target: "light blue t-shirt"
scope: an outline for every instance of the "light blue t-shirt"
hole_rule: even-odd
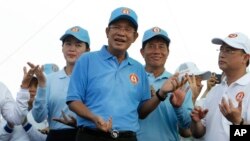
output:
[[[141,103],[146,100],[150,98],[150,92],[149,85],[146,72],[141,64],[135,60],[129,57],[126,52],[126,58],[120,64],[117,59],[117,58],[108,52],[107,46],[103,46],[100,51],[90,52],[83,55],[78,59],[73,70],[69,86],[67,98],[67,102],[72,101],[81,101],[87,106],[90,111],[96,115],[101,116],[104,120],[108,120],[112,116],[112,128],[120,131],[125,130],[136,131],[139,129],[138,116],[138,108]],[[77,119],[78,126],[86,126],[92,128],[96,128],[93,122],[84,118],[78,116]]]
[[[186,94],[185,100],[182,106],[178,109],[173,107],[170,102],[170,93],[167,98],[164,102],[161,102],[155,110],[148,115],[145,119],[141,120],[139,120],[140,125],[140,129],[137,133],[137,137],[138,141],[180,141],[179,136],[178,125],[184,128],[188,128],[189,127],[191,122],[190,113],[192,109],[192,98],[190,94]],[[155,78],[153,74],[148,73],[148,77],[150,85],[153,85],[154,89],[156,90],[160,89],[163,84],[171,75],[169,72],[165,71],[162,75],[156,78]]]
[[[68,87],[70,79],[70,76],[66,75],[64,69],[57,72],[47,75],[46,80],[46,88],[42,88],[38,87],[37,94],[33,105],[32,112],[34,119],[38,122],[40,122],[46,119],[48,120],[50,130],[51,129],[57,129],[74,128],[66,125],[56,121],[53,121],[52,118],[58,118],[62,117],[62,115],[61,111],[64,111],[65,115],[70,115],[76,118],[76,114],[69,110],[68,106],[66,103],[66,99]]]

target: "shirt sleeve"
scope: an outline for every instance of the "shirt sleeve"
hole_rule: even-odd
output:
[[[2,95],[3,100],[2,98],[0,104],[1,102],[1,113],[4,119],[10,123],[16,125],[20,125],[22,123],[23,119],[22,117],[25,117],[25,113],[22,108],[18,107],[21,105],[26,103],[18,103],[13,99],[12,95],[8,89],[8,88],[2,85],[1,84],[0,88]],[[18,93],[17,95],[19,95]]]
[[[17,105],[22,113],[22,117],[23,115],[22,119],[24,119],[26,116],[28,112],[28,102],[30,98],[30,94],[28,90],[29,89],[19,89],[21,90],[17,93],[16,100]]]
[[[47,135],[45,134],[43,134],[32,126],[29,122],[28,124],[27,124],[24,126],[23,127],[26,132],[28,136],[31,141],[45,141],[47,137]]]
[[[37,92],[37,94],[34,101],[32,110],[32,114],[34,118],[35,121],[39,123],[43,121],[47,118],[47,115],[48,111],[46,105],[46,88],[44,88],[38,87]]]
[[[189,128],[191,124],[191,118],[190,114],[187,109],[186,109],[183,107],[178,107],[180,108],[175,108],[175,112],[177,116],[178,122],[179,127],[185,129]]]
[[[186,129],[190,127],[191,123],[191,118],[190,114],[193,108],[192,97],[192,92],[189,90],[186,94],[185,99],[181,107],[177,108],[174,108],[174,110],[176,114],[178,120],[178,124],[180,128]]]
[[[11,138],[13,133],[13,129],[11,129],[11,128],[7,126],[6,122],[2,120],[1,122],[0,120],[0,126],[1,124],[0,129],[0,141],[9,141]]]

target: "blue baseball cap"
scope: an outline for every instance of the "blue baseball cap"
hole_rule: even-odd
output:
[[[151,28],[145,31],[143,37],[142,43],[143,43],[153,38],[154,37],[158,36],[163,38],[167,43],[170,43],[170,38],[168,36],[167,32],[162,29],[158,27],[154,27],[152,28]]]
[[[90,45],[90,40],[89,36],[88,31],[84,29],[79,26],[75,26],[73,27],[72,27],[67,30],[66,31],[64,35],[61,35],[63,36],[59,39],[62,41],[64,41],[65,38],[71,35],[72,36],[73,36],[79,40],[88,44],[89,47]]]
[[[137,29],[138,29],[137,14],[132,9],[125,7],[121,7],[116,9],[111,13],[111,16],[109,20],[109,24],[107,25],[109,25],[114,22],[120,19],[126,19],[130,21],[135,27]]]
[[[42,65],[43,71],[44,73],[48,75],[49,74],[53,72],[55,72],[59,71],[59,69],[58,65],[57,65],[53,63],[47,63]]]

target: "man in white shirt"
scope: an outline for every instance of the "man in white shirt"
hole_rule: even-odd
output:
[[[230,125],[240,125],[250,121],[249,114],[250,116],[250,112],[248,109],[250,108],[249,99],[250,90],[246,90],[250,85],[250,73],[247,73],[247,66],[249,65],[250,51],[250,42],[249,38],[245,34],[239,33],[233,33],[224,38],[225,39],[217,38],[212,39],[212,43],[220,45],[218,63],[219,67],[225,75],[225,77],[220,84],[216,85],[208,94],[205,101],[203,109],[200,107],[195,107],[191,114],[192,118],[191,131],[192,129],[192,135],[197,138],[204,137],[204,141],[229,141],[229,137]]]

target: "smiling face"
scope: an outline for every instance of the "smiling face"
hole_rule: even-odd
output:
[[[159,37],[155,37],[146,42],[145,46],[141,49],[141,53],[146,63],[146,67],[153,68],[164,68],[164,66],[166,62],[167,58],[169,54],[169,48],[167,43],[163,38]]]
[[[79,40],[73,36],[68,36],[68,38],[67,36],[63,42],[62,49],[62,51],[64,55],[65,61],[66,59],[67,64],[72,64],[70,65],[74,64],[81,54],[85,52],[89,51],[89,49],[86,44],[86,43]]]
[[[128,20],[124,19],[121,19],[114,22],[108,27],[106,29],[106,33],[108,40],[108,49],[110,53],[118,57],[118,59],[120,55],[124,56],[126,51],[130,47],[132,43],[134,43],[138,36],[138,34],[134,27]]]

